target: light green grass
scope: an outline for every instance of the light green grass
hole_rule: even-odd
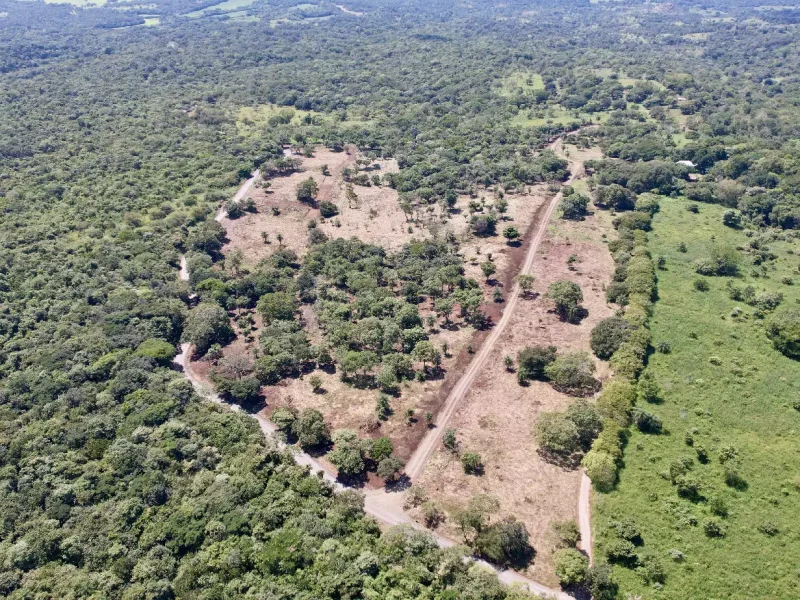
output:
[[[686,200],[662,199],[662,211],[655,216],[649,247],[654,257],[666,256],[666,270],[658,271],[658,299],[651,322],[654,347],[665,341],[672,351],[652,354],[647,369],[663,388],[663,403],[643,407],[661,417],[666,433],[661,435],[632,434],[627,445],[618,488],[608,495],[596,494],[593,523],[597,536],[597,554],[601,557],[608,538],[608,522],[615,514],[631,517],[640,525],[644,541],[643,550],[660,558],[667,573],[664,589],[657,591],[630,569],[615,566],[621,596],[641,594],[644,599],[763,600],[799,597],[800,523],[798,517],[800,474],[800,412],[792,407],[800,397],[800,364],[775,351],[764,333],[763,321],[754,316],[755,308],[731,300],[724,284],[730,278],[708,277],[709,292],[695,291],[694,260],[706,257],[714,242],[744,246],[750,241],[742,232],[721,225],[723,207],[701,204],[699,215],[686,211]],[[692,472],[702,483],[704,497],[721,496],[728,505],[731,514],[723,520],[728,532],[725,538],[706,538],[702,524],[711,515],[707,501],[694,503],[678,497],[675,486],[659,475],[681,457],[693,458]],[[753,265],[743,265],[744,276],[731,279],[739,286],[750,284],[758,289],[785,293],[784,303],[795,303],[800,297],[800,285],[783,285],[781,277],[798,277],[799,255],[787,253],[796,242],[768,242],[768,247],[780,257],[769,267],[768,278],[750,276]],[[725,445],[735,446],[741,459],[739,471],[749,486],[740,492],[726,485],[718,452]],[[696,450],[685,443],[685,431],[697,428],[695,445],[702,445],[712,457],[708,465],[696,461]],[[699,525],[681,525],[671,504],[699,519]],[[758,525],[772,521],[780,531],[773,538],[758,531]],[[685,553],[685,561],[675,561],[668,555],[671,548]],[[736,320],[730,316],[735,307],[741,308],[748,318]],[[689,250],[682,254],[676,247],[682,240]]]
[[[233,12],[249,6],[253,4],[254,0],[224,0],[223,2],[194,11],[185,14],[184,16],[191,18],[198,18],[206,16],[211,13],[216,13],[220,12],[225,13]]]
[[[106,5],[107,0],[45,0],[45,3],[50,4],[69,4],[74,6],[83,8],[88,7],[98,7]]]
[[[539,73],[534,73],[517,71],[504,78],[501,85],[500,94],[504,96],[509,97],[519,94],[520,92],[524,95],[531,94],[536,91],[545,89],[545,84],[542,77]]]
[[[522,110],[511,119],[511,124],[520,127],[536,127],[551,124],[564,125],[584,119],[590,119],[595,122],[604,123],[609,117],[609,113],[604,112],[596,113],[580,113],[576,117],[574,111],[563,107],[559,105],[549,105],[544,107],[538,107],[530,110]]]
[[[264,127],[268,126],[270,118],[276,116],[283,114],[292,115],[291,122],[292,125],[298,125],[302,124],[306,116],[311,116],[315,121],[325,118],[330,118],[325,114],[314,111],[308,111],[268,104],[251,107],[243,107],[238,110],[236,124],[237,130],[240,135],[246,136],[258,134]]]

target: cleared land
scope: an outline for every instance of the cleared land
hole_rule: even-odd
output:
[[[662,418],[666,434],[655,436],[633,432],[625,451],[625,463],[616,492],[595,496],[594,525],[598,535],[596,553],[601,556],[612,540],[607,522],[620,514],[634,519],[642,533],[642,551],[658,557],[666,573],[665,586],[656,596],[663,599],[708,598],[748,599],[758,587],[758,597],[798,598],[800,542],[796,510],[800,499],[800,454],[797,443],[800,414],[794,407],[800,397],[800,363],[784,356],[772,347],[764,332],[764,324],[752,306],[731,299],[725,284],[784,294],[783,304],[795,304],[800,298],[799,286],[781,282],[785,278],[799,279],[796,241],[771,240],[756,232],[752,237],[722,225],[723,207],[701,204],[697,215],[686,210],[686,201],[662,199],[662,210],[655,217],[649,245],[654,257],[666,257],[666,270],[658,271],[658,299],[651,325],[654,345],[669,343],[670,353],[654,353],[647,368],[662,388],[663,403],[645,407]],[[694,273],[694,261],[707,257],[713,245],[726,243],[745,248],[757,239],[778,259],[767,262],[766,276],[752,264],[753,250],[745,255],[740,277],[701,277]],[[689,464],[689,474],[701,484],[700,499],[693,502],[679,496],[668,478],[671,465],[684,459]],[[619,567],[614,571],[621,584],[621,597],[628,593],[654,597],[654,591],[634,571]],[[728,447],[737,454],[732,463],[744,481],[735,487],[726,484],[721,457]],[[704,523],[718,519],[726,533],[724,538],[707,537]],[[728,517],[721,518],[711,513],[717,498],[727,509]],[[710,288],[705,292],[695,289],[694,280],[704,280]],[[710,455],[706,465],[699,461],[698,447]],[[693,437],[693,447],[686,444],[687,431]],[[686,246],[685,254],[677,248],[682,241]]]
[[[507,354],[514,358],[523,347],[535,344],[555,345],[562,351],[589,350],[590,330],[602,319],[613,315],[614,309],[606,303],[604,288],[615,268],[604,239],[612,232],[611,215],[597,210],[583,221],[575,222],[554,219],[536,256],[533,272],[537,279],[534,290],[538,298],[522,300],[509,325],[492,352],[488,362],[449,425],[455,429],[462,451],[475,451],[482,456],[486,472],[481,476],[465,475],[459,459],[441,446],[434,454],[418,484],[449,513],[463,507],[472,495],[488,494],[500,499],[500,510],[495,518],[513,516],[525,523],[537,554],[528,574],[537,580],[557,586],[551,556],[556,540],[550,527],[554,521],[576,518],[580,472],[547,463],[536,452],[531,430],[542,411],[563,411],[574,399],[556,391],[547,383],[533,382],[527,387],[520,387],[514,373],[508,371],[502,361]],[[541,296],[552,281],[568,278],[581,286],[588,315],[579,325],[564,323],[554,314],[550,303]],[[573,159],[582,160],[596,156],[596,152],[580,152],[570,146]],[[441,530],[459,540],[459,530],[449,521]],[[603,380],[609,376],[607,365],[597,360],[598,376]],[[567,261],[573,255],[578,257],[571,270]]]
[[[546,197],[544,186],[531,186],[530,192],[504,195],[508,206],[496,236],[478,238],[469,231],[469,202],[484,200],[485,210],[499,198],[493,190],[480,190],[476,198],[461,197],[449,215],[442,216],[439,208],[415,210],[408,215],[401,210],[397,192],[386,186],[353,186],[359,199],[351,205],[346,197],[343,168],[353,168],[358,157],[355,148],[348,148],[349,153],[317,148],[312,158],[293,156],[302,162],[299,171],[290,175],[271,178],[269,189],[256,187],[247,195],[255,201],[257,211],[234,220],[222,219],[229,241],[224,248],[225,255],[241,249],[245,266],[253,265],[282,247],[291,249],[301,256],[308,250],[308,224],[313,219],[330,238],[356,238],[392,251],[398,250],[411,240],[454,233],[459,241],[465,261],[465,274],[479,281],[486,299],[486,311],[496,322],[504,305],[492,300],[493,290],[509,290],[526,248],[525,244],[510,246],[499,232],[511,224],[524,233],[530,229]],[[452,326],[427,328],[431,341],[436,348],[449,347],[441,365],[445,375],[438,378],[404,383],[398,396],[391,401],[393,415],[379,423],[374,416],[378,390],[355,388],[341,381],[338,375],[317,370],[300,378],[284,380],[277,385],[264,388],[269,412],[280,406],[291,405],[299,409],[312,407],[320,410],[333,430],[347,428],[358,430],[363,435],[386,436],[392,438],[397,456],[407,460],[426,431],[425,416],[430,411],[433,415],[471,356],[466,350],[471,343],[476,349],[483,335],[454,314]],[[295,194],[297,185],[310,176],[319,186],[318,202],[332,201],[339,207],[339,215],[323,220],[318,209],[299,203]],[[314,309],[304,306],[302,318],[312,344],[323,340]],[[398,171],[394,160],[375,160],[365,172],[372,176]],[[224,351],[225,355],[254,352],[257,342],[247,342],[240,337]],[[498,270],[488,282],[481,271],[480,263],[491,258]],[[321,378],[323,393],[314,393],[307,380],[312,374]],[[430,301],[419,306],[423,320],[433,313]],[[211,365],[198,366],[198,373],[203,374]],[[330,175],[322,175],[322,165],[327,165]],[[262,232],[269,233],[269,244],[264,243]],[[407,410],[414,411],[414,419],[409,423]]]

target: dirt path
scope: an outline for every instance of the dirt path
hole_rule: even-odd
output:
[[[431,428],[414,453],[406,466],[405,473],[412,481],[422,475],[424,468],[437,446],[458,405],[466,395],[478,374],[485,364],[495,344],[502,334],[510,321],[519,300],[520,290],[519,283],[515,283],[511,293],[508,297],[500,320],[494,327],[446,400],[436,419],[435,427]],[[542,215],[524,261],[518,274],[527,274],[531,271],[537,250],[546,232],[548,224],[562,196],[562,192],[558,192],[550,201]],[[571,162],[572,173],[565,185],[571,184],[577,177],[577,165]],[[549,146],[557,153],[561,150],[563,143],[561,138]]]
[[[239,203],[251,189],[260,176],[260,169],[255,169],[252,173],[250,178],[246,180],[236,193],[232,199],[232,203]],[[215,217],[215,221],[220,222],[227,216],[227,212],[225,209],[225,203],[219,207]]]
[[[580,547],[587,555],[591,564],[593,564],[593,544],[591,522],[591,500],[592,488],[591,481],[584,470],[581,475],[581,479],[578,503],[578,519],[580,535]]]

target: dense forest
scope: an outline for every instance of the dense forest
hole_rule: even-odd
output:
[[[0,0],[0,554],[0,595],[11,598],[526,598],[528,593],[502,586],[494,574],[462,560],[467,549],[441,550],[427,534],[401,527],[382,532],[356,491],[340,492],[296,463],[246,416],[203,401],[172,363],[182,342],[192,342],[200,356],[234,336],[228,319],[241,310],[257,311],[268,326],[259,338],[260,358],[246,374],[216,375],[218,388],[238,402],[253,402],[259,386],[290,377],[312,363],[333,362],[355,381],[373,368],[385,392],[416,376],[409,357],[435,363],[417,307],[426,298],[448,318],[455,303],[474,326],[484,327],[476,281],[465,276],[454,240],[410,244],[398,252],[310,233],[307,256],[279,251],[250,271],[233,268],[221,253],[226,234],[213,215],[255,168],[285,169],[284,147],[342,149],[350,143],[374,159],[395,159],[400,170],[381,179],[410,211],[448,209],[458,196],[484,189],[519,190],[568,178],[567,162],[542,149],[557,136],[583,128],[573,142],[602,149],[605,158],[588,163],[594,204],[616,214],[617,238],[609,243],[617,268],[607,296],[641,335],[631,341],[626,323],[607,324],[613,369],[627,376],[597,401],[620,426],[596,439],[585,463],[601,496],[594,526],[600,533],[597,560],[613,579],[591,570],[569,581],[602,597],[637,593],[652,597],[788,598],[797,594],[797,529],[788,518],[800,499],[800,464],[792,438],[800,417],[797,399],[800,351],[797,244],[800,227],[800,9],[750,1],[592,2],[582,0],[489,2],[352,0],[344,5],[275,0],[219,8],[214,0],[156,0],[142,7],[114,1],[95,7]],[[703,332],[698,325],[677,342],[665,322],[724,304],[726,323],[739,323],[707,351],[727,362],[723,346],[745,329],[774,367],[768,388],[707,389],[718,376],[706,372],[698,389],[674,376],[694,367],[676,345]],[[728,413],[712,426],[710,403],[740,393],[759,420],[758,436],[783,436],[771,460],[757,461],[725,436],[746,426]],[[680,531],[704,530],[689,550],[665,547],[673,531],[652,516],[666,501],[645,504],[644,472],[658,473]],[[302,303],[318,306],[331,354],[311,344],[292,316]],[[646,446],[662,429],[661,418],[680,451]],[[270,118],[242,124],[241,108],[271,106]],[[477,215],[471,225],[479,235],[496,234],[494,217]],[[765,551],[739,563],[725,559],[762,543]],[[750,364],[732,361],[731,379],[745,381]],[[718,472],[711,486],[696,474],[711,460]],[[176,276],[184,253],[192,274],[188,282]],[[686,405],[705,422],[682,426]],[[666,290],[685,284],[686,306]],[[710,569],[715,589],[699,583]],[[757,562],[771,562],[767,576]]]

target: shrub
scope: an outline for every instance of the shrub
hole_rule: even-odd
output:
[[[609,303],[614,303],[624,307],[628,302],[628,287],[626,283],[622,282],[611,282],[606,289],[606,298]]]
[[[796,305],[785,305],[774,313],[768,322],[766,328],[767,335],[772,341],[774,347],[779,351],[788,357],[795,359],[800,359],[800,306]]]
[[[197,352],[202,355],[213,344],[226,345],[234,336],[227,313],[221,306],[212,302],[203,302],[189,311],[183,333],[183,340],[194,345]]]
[[[545,373],[556,388],[567,393],[584,394],[597,390],[598,382],[593,376],[595,369],[595,364],[587,352],[574,352],[557,357],[555,361],[545,367]]]
[[[741,214],[736,211],[732,210],[726,210],[723,214],[722,220],[724,225],[728,227],[734,228],[738,228],[741,224]]]
[[[465,452],[461,457],[461,461],[463,469],[466,474],[481,474],[483,471],[482,459],[479,453],[471,452]]]
[[[606,452],[591,450],[583,458],[582,463],[587,475],[596,489],[602,492],[607,492],[614,488],[617,478],[617,467],[614,458]]]
[[[694,289],[698,291],[705,292],[709,290],[709,286],[708,282],[704,279],[698,278],[693,281],[693,285]]]
[[[458,443],[456,437],[456,431],[453,429],[446,429],[443,435],[443,443],[444,447],[452,452],[456,451],[458,447]]]
[[[376,471],[377,475],[387,481],[392,481],[396,480],[398,475],[402,470],[404,466],[404,462],[400,458],[390,456],[381,460],[378,465]]]
[[[578,525],[574,520],[566,520],[562,521],[558,521],[553,524],[553,529],[559,539],[558,545],[565,548],[574,548],[581,539],[580,532]]]
[[[338,207],[335,203],[328,201],[322,201],[319,206],[321,216],[325,218],[331,218],[339,213]]]
[[[561,280],[552,283],[549,287],[548,292],[544,295],[553,301],[555,305],[556,311],[562,319],[572,322],[576,321],[580,317],[581,308],[579,304],[583,299],[582,291],[576,283],[566,280]]]
[[[585,400],[582,399],[575,402],[569,406],[564,414],[565,418],[576,425],[580,445],[585,451],[589,448],[594,440],[602,429],[602,419],[596,407]]]
[[[732,276],[738,273],[741,258],[738,251],[731,246],[715,246],[712,250],[708,258],[699,260],[695,263],[695,271],[700,275]]]
[[[438,504],[428,501],[423,503],[421,507],[422,518],[426,526],[431,529],[436,529],[445,519],[445,515]]]
[[[562,586],[571,586],[580,585],[585,582],[589,565],[589,561],[587,557],[576,549],[568,548],[557,550],[554,554],[555,572]]]
[[[599,186],[595,192],[595,203],[599,206],[613,209],[618,211],[631,210],[635,207],[636,197],[634,193],[618,184],[612,184],[608,186]]]
[[[299,202],[311,204],[315,201],[316,196],[319,191],[318,186],[312,177],[310,177],[298,185],[296,191],[296,197]]]
[[[257,305],[257,309],[264,319],[265,323],[269,324],[276,320],[291,320],[297,308],[297,304],[293,295],[285,292],[271,292],[263,295],[259,300]]]
[[[344,429],[336,432],[333,437],[334,449],[326,456],[337,469],[340,475],[347,477],[354,477],[363,474],[366,468],[364,460],[364,445],[355,432],[351,430]]]
[[[580,438],[578,429],[574,422],[566,418],[563,414],[543,412],[539,416],[534,428],[534,436],[540,448],[550,454],[567,456],[578,450],[580,443]]]
[[[605,360],[609,359],[630,336],[631,324],[624,319],[617,317],[610,317],[599,322],[591,332],[591,340],[590,344],[593,351],[598,358]]]
[[[279,407],[270,415],[270,421],[277,427],[279,431],[286,433],[293,431],[295,423],[298,417],[298,414],[296,410],[290,407]]]
[[[703,529],[706,536],[710,537],[714,537],[718,538],[725,537],[726,533],[726,529],[720,520],[715,518],[712,518],[705,521],[703,525]]]
[[[645,372],[639,379],[637,387],[637,396],[639,400],[651,403],[656,403],[660,401],[661,391],[660,387],[650,372]]]
[[[615,461],[619,461],[622,457],[622,439],[621,441],[622,428],[613,420],[607,419],[603,424],[602,430],[592,444],[591,449],[598,452],[604,452],[610,455]]]
[[[530,379],[542,379],[545,375],[545,368],[550,364],[556,360],[557,350],[554,346],[531,346],[525,348],[518,353],[517,362],[518,366],[517,375],[519,382],[523,383]]]
[[[654,434],[661,433],[662,429],[662,423],[659,417],[649,412],[636,407],[632,413],[632,417],[638,429],[644,433],[652,433]]]
[[[384,459],[390,457],[393,451],[393,445],[390,439],[386,437],[381,437],[372,441],[371,447],[369,452],[370,456],[374,461],[379,462]]]

